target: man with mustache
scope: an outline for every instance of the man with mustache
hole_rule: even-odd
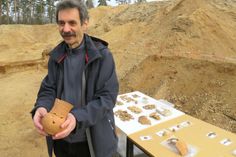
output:
[[[100,39],[90,36],[85,33],[87,29],[89,18],[85,5],[81,2],[73,0],[63,0],[57,4],[56,13],[56,19],[59,31],[64,40],[51,51],[48,63],[48,73],[42,82],[35,105],[32,111],[33,120],[35,127],[39,134],[46,136],[49,155],[51,157],[53,152],[58,157],[112,157],[116,155],[117,145],[117,137],[115,131],[113,108],[115,104],[119,88],[118,82],[115,69],[115,64],[112,55],[107,47],[108,43]],[[73,108],[67,116],[66,120],[61,126],[64,130],[54,135],[50,136],[44,131],[41,121],[45,114],[50,111],[54,103],[55,98],[59,98],[72,104]]]

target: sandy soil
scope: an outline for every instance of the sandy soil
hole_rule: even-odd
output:
[[[120,83],[120,94],[137,90],[159,99],[165,99],[175,104],[175,107],[184,112],[198,118],[229,131],[236,133],[236,55],[236,0],[171,0],[173,1],[146,3],[131,6],[125,5],[115,7],[101,7],[90,10],[90,25],[88,33],[107,40],[110,44],[110,48],[114,56]],[[0,25],[0,85],[2,93],[0,97],[0,147],[1,157],[46,157],[45,140],[35,132],[29,113],[34,103],[40,83],[47,71],[46,67],[47,59],[46,55],[61,39],[57,31],[57,25],[30,26],[20,25]]]

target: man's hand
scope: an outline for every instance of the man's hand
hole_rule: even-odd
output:
[[[76,120],[73,114],[69,113],[66,120],[61,126],[61,128],[65,129],[64,130],[58,133],[52,137],[54,140],[59,139],[65,138],[66,137],[75,129],[76,125]]]
[[[47,136],[47,134],[43,129],[43,127],[41,123],[41,119],[45,116],[46,113],[47,115],[47,110],[45,108],[41,107],[39,107],[36,111],[34,116],[33,119],[34,125],[38,133],[44,136]]]

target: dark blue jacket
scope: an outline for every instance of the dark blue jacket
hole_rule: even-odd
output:
[[[86,102],[85,106],[81,109],[72,109],[72,113],[75,117],[77,121],[76,129],[86,128],[90,127],[92,142],[94,148],[95,156],[98,157],[110,157],[116,152],[117,148],[117,142],[118,140],[115,131],[115,127],[113,110],[116,100],[118,94],[119,86],[115,69],[115,64],[112,55],[109,51],[107,47],[108,44],[106,42],[96,38],[88,36],[86,33],[84,38],[86,46],[87,57],[85,69],[86,77]],[[32,111],[32,115],[34,115],[35,110],[40,107],[45,107],[49,112],[53,105],[55,98],[58,97],[58,93],[60,90],[60,77],[59,79],[60,72],[61,64],[63,64],[63,60],[66,56],[66,46],[65,42],[62,42],[51,52],[48,64],[48,73],[42,82],[38,95],[34,109]],[[47,141],[49,153],[49,157],[52,154],[53,142],[51,138],[47,136]]]

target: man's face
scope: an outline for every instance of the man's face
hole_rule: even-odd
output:
[[[80,45],[81,42],[83,38],[84,32],[86,31],[87,27],[87,21],[85,22],[81,25],[79,12],[78,9],[74,8],[70,9],[68,9],[62,10],[58,12],[58,23],[59,31],[61,35],[64,40],[69,46],[69,47],[74,48]]]

